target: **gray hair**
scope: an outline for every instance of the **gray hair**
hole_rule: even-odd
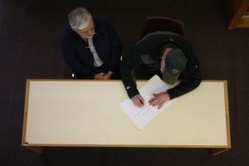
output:
[[[86,27],[87,27],[88,23],[89,20],[92,19],[91,15],[88,10],[82,7],[78,7],[71,11],[68,15],[68,20],[71,27],[71,28],[76,29],[82,29]]]

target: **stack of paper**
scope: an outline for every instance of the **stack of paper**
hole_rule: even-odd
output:
[[[137,128],[140,129],[144,127],[147,124],[161,112],[163,111],[172,104],[175,100],[171,100],[167,102],[159,109],[155,106],[150,106],[148,102],[153,96],[154,93],[157,93],[164,92],[171,87],[169,87],[156,75],[154,75],[139,91],[141,96],[142,95],[145,100],[144,106],[142,107],[138,107],[133,104],[132,100],[128,98],[121,103],[120,105],[123,110],[130,118]]]

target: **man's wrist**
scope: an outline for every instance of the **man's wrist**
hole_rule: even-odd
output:
[[[164,92],[167,94],[165,95],[168,95],[170,101],[170,93],[169,95],[168,91]]]
[[[107,74],[110,75],[114,74],[114,72],[110,71],[109,70]]]

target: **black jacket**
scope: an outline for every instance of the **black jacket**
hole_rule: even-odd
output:
[[[87,44],[77,33],[73,31],[69,25],[68,25],[65,30],[62,37],[61,42],[61,49],[63,57],[66,63],[77,76],[81,78],[93,79],[96,73],[95,68],[93,64],[94,60],[93,56]],[[108,22],[101,18],[93,17],[95,28],[96,33],[93,37],[93,42],[96,50],[100,58],[104,63],[103,67],[105,72],[110,71],[115,73],[120,71],[120,59],[122,51],[122,44],[120,39],[115,29]]]
[[[171,99],[178,97],[198,87],[201,81],[201,73],[199,68],[199,64],[194,51],[192,47],[188,41],[181,36],[170,32],[154,32],[147,35],[140,40],[133,49],[129,55],[124,57],[123,62],[121,68],[121,77],[126,90],[130,98],[138,94],[139,94],[136,86],[135,79],[135,69],[142,65],[146,67],[148,75],[152,76],[156,74],[162,78],[162,74],[160,70],[161,53],[163,46],[167,43],[171,43],[175,45],[184,52],[185,56],[186,56],[187,62],[185,69],[181,74],[179,78],[180,82],[178,85],[173,88],[168,90],[169,95]]]

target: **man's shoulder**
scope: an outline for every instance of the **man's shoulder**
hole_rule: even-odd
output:
[[[165,31],[156,31],[154,32],[148,33],[148,34],[144,36],[141,40],[152,38],[176,38],[174,37],[179,38],[184,38],[178,34],[174,33],[175,32]]]
[[[174,43],[182,45],[186,43],[188,43],[188,41],[182,36],[173,32],[167,31],[155,31],[157,32],[153,32],[149,33],[139,40],[136,45],[140,44],[153,43],[154,45],[161,44],[170,43]]]
[[[93,20],[95,24],[95,26],[100,25],[101,25],[105,26],[110,24],[109,21],[106,21],[108,20],[102,17],[98,17],[94,16],[93,19]]]
[[[111,32],[113,32],[114,28],[115,29],[113,25],[108,21],[104,18],[100,17],[93,17],[93,20],[95,25],[95,29],[96,33],[101,34],[101,33],[106,34],[110,34],[110,33]],[[111,34],[112,34],[114,33],[112,33]]]
[[[61,37],[61,41],[62,43],[66,43],[71,45],[72,43],[72,45],[76,43],[74,42],[77,42],[79,38],[79,35],[72,30],[70,26],[71,25],[67,25],[64,30]]]

